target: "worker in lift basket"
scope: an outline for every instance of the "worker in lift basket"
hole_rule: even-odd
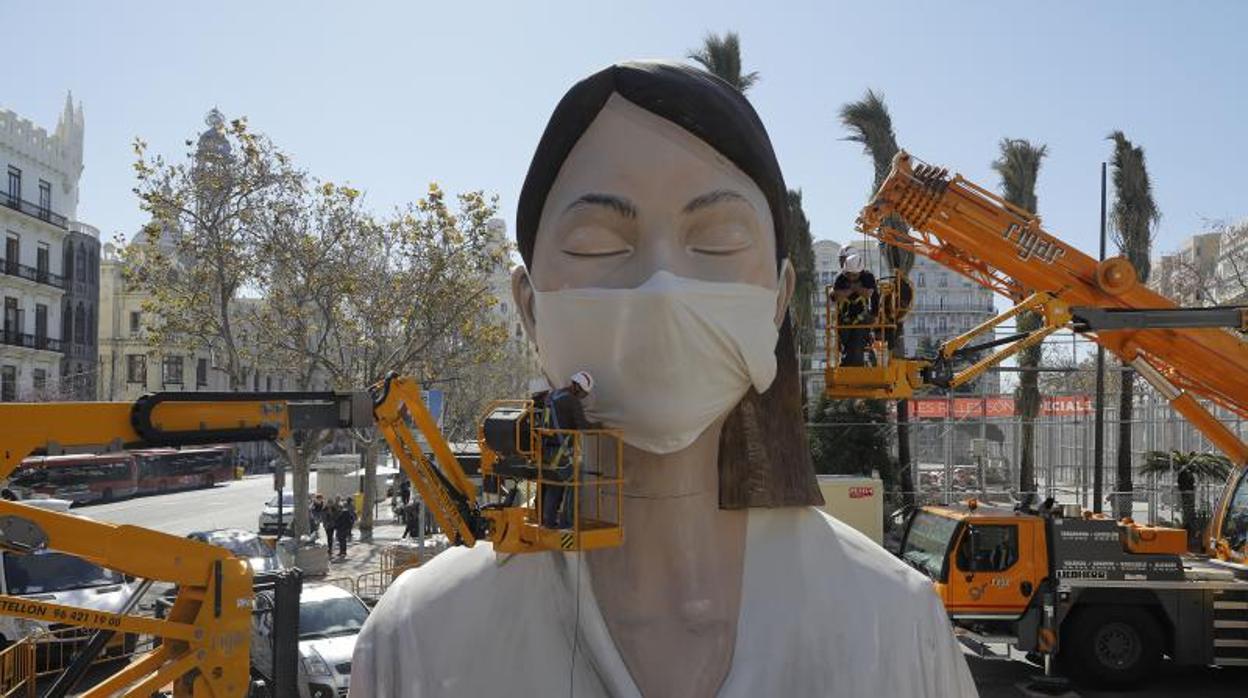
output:
[[[591,393],[593,386],[593,376],[585,371],[579,371],[572,376],[568,386],[547,392],[545,396],[544,425],[546,429],[586,429],[591,426],[585,416],[582,401]],[[574,439],[567,435],[548,435],[543,438],[543,478],[567,481],[573,478]],[[549,528],[566,528],[569,524],[571,506],[566,503],[569,487],[547,483],[543,485],[542,506],[542,525]]]
[[[849,253],[840,257],[842,270],[834,280],[832,296],[836,306],[841,365],[846,366],[863,366],[865,362],[865,353],[873,331],[864,327],[844,327],[848,325],[868,325],[873,323],[878,311],[879,297],[876,281],[873,274],[865,269],[862,256],[847,249]]]

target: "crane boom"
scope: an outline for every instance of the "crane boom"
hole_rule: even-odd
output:
[[[923,255],[1018,303],[1045,312],[1046,326],[1039,335],[1069,324],[1133,367],[1239,467],[1229,483],[1213,521],[1211,546],[1216,548],[1232,492],[1248,467],[1248,444],[1212,414],[1201,398],[1248,419],[1248,343],[1227,328],[1248,331],[1248,308],[1179,309],[1174,302],[1139,283],[1131,264],[1121,256],[1100,262],[1043,230],[1039,218],[949,170],[921,162],[902,150],[894,158],[891,171],[857,219],[857,229],[885,243]],[[1001,354],[975,364],[980,371]],[[1232,551],[1232,557],[1242,561],[1246,551]],[[965,347],[972,333],[958,338]]]

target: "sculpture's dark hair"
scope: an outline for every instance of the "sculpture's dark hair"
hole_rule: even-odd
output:
[[[531,266],[538,228],[546,199],[568,155],[614,93],[637,106],[683,128],[717,151],[753,180],[766,197],[773,219],[777,265],[787,256],[787,190],[768,135],[754,109],[740,91],[714,75],[687,65],[662,61],[617,63],[580,81],[567,92],[554,110],[535,152],[519,198],[516,225],[517,244],[525,264]],[[810,459],[801,403],[801,378],[790,316],[786,315],[776,347],[777,376],[770,388],[760,395],[752,388],[727,419],[719,444],[720,508],[796,506],[823,503]]]

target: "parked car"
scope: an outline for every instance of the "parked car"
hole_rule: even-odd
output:
[[[260,534],[275,534],[285,532],[293,520],[294,496],[292,492],[283,492],[275,495],[266,502],[259,518],[258,527]],[[279,519],[279,501],[281,502],[280,511],[280,522]]]
[[[254,573],[280,570],[284,568],[274,548],[264,543],[257,534],[240,529],[218,529],[209,531],[188,533],[188,538],[224,548],[230,551],[234,556],[248,561]]]
[[[350,683],[351,661],[358,635],[369,613],[368,607],[355,594],[330,584],[307,584],[302,587],[299,612],[299,661],[298,674],[299,698],[336,698],[347,695]],[[268,681],[273,659],[271,642],[273,595],[271,591],[262,591],[256,595],[251,648],[252,669]]]
[[[0,594],[112,613],[120,612],[132,592],[131,584],[118,572],[94,564],[76,556],[50,550],[23,554],[0,550]],[[58,643],[77,642],[90,636],[91,630],[76,631],[64,626],[9,616],[0,615],[0,646],[5,646],[26,636],[56,629]],[[70,500],[52,499],[27,499],[21,504],[66,513],[72,504]],[[133,646],[133,636],[118,635],[110,644],[106,656]]]

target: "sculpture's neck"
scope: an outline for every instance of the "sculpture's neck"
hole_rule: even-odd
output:
[[[626,448],[623,520],[625,539],[622,547],[588,554],[594,591],[612,636],[639,689],[646,695],[712,695],[730,670],[740,604],[745,541],[746,511],[720,511],[718,504],[718,444],[722,420],[712,425],[689,447],[675,454],[655,455]],[[707,672],[688,672],[688,666],[709,667]]]

